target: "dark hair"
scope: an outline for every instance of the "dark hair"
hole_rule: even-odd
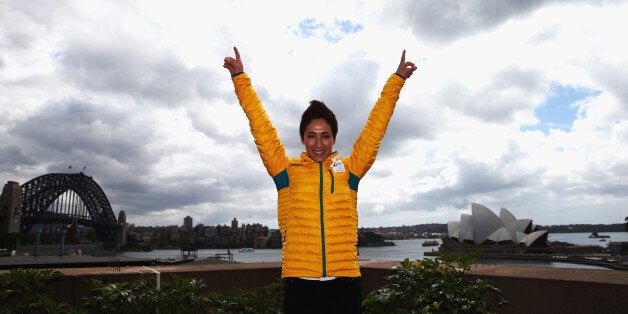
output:
[[[304,136],[305,130],[312,120],[317,119],[323,119],[330,125],[332,132],[334,141],[338,132],[338,124],[335,115],[323,102],[316,100],[312,100],[309,105],[307,109],[303,112],[301,119],[299,131],[302,140]]]

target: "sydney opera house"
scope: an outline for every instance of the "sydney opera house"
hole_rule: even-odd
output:
[[[425,256],[443,253],[464,253],[479,252],[482,258],[516,259],[544,261],[559,260],[566,263],[568,257],[575,263],[590,262],[583,258],[589,254],[596,254],[603,253],[603,247],[596,245],[577,245],[561,242],[548,242],[548,230],[538,230],[537,226],[533,224],[531,219],[517,219],[511,212],[504,208],[500,209],[499,216],[485,206],[475,203],[471,203],[471,214],[462,214],[459,221],[450,221],[447,226],[448,230],[447,237],[442,238],[442,242],[437,252],[425,252]]]
[[[493,245],[508,244],[526,248],[541,247],[547,247],[547,242],[548,234],[547,230],[537,230],[537,226],[532,224],[532,219],[517,219],[511,212],[504,208],[501,208],[498,216],[488,208],[482,205],[475,203],[471,203],[471,215],[467,214],[462,214],[459,221],[450,221],[447,226],[448,230],[448,239],[456,241],[461,244],[474,245]]]

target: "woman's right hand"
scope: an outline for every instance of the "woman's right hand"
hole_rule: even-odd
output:
[[[410,77],[417,68],[415,64],[413,62],[407,61],[405,60],[406,50],[404,49],[402,53],[401,59],[398,67],[396,73],[397,74],[406,79]]]
[[[225,57],[223,67],[229,70],[230,74],[233,76],[240,73],[244,72],[243,66],[239,52],[237,48],[233,47],[235,55],[235,59],[231,57]]]

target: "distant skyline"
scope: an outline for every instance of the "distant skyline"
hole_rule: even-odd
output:
[[[102,186],[116,214],[124,210],[130,223],[147,226],[180,224],[187,214],[205,225],[219,225],[235,217],[277,229],[276,189],[261,162],[222,60],[238,45],[247,71],[290,156],[297,156],[303,150],[297,132],[300,115],[312,98],[324,101],[334,110],[340,122],[336,150],[347,155],[387,77],[395,70],[403,49],[419,67],[403,90],[375,164],[360,183],[358,210],[360,227],[394,226],[452,222],[471,211],[471,202],[481,203],[497,213],[504,206],[518,218],[530,218],[537,224],[623,223],[628,211],[628,45],[623,34],[628,27],[628,1],[575,0],[505,1],[326,1],[52,1],[0,0],[0,180],[22,183],[46,173],[83,171]]]
[[[358,228],[376,228],[383,227],[381,228],[394,227],[414,226],[419,225],[427,225],[436,224],[447,225],[447,222],[426,222],[426,223],[402,225],[368,227],[358,226]],[[201,222],[192,223],[194,227],[200,224],[207,227],[218,226],[228,226],[233,227],[233,220],[227,223],[206,224]],[[599,225],[596,223],[589,223],[561,224],[537,224],[533,222],[534,225],[551,226],[557,226],[580,225]],[[185,222],[182,224],[160,225],[142,225],[134,224],[137,227],[159,227],[178,226],[184,228]],[[238,226],[247,225],[259,224],[265,227],[269,227],[267,225],[257,222],[245,222],[239,221],[236,216],[235,219],[237,219]],[[612,222],[614,223],[602,224],[600,225],[625,225],[627,222]],[[128,223],[133,225],[133,221]]]

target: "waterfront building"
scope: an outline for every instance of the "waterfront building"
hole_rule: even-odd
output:
[[[472,202],[471,215],[462,213],[460,221],[451,221],[447,223],[448,234],[448,238],[456,240],[460,243],[471,243],[476,245],[489,244],[516,244],[527,247],[532,247],[547,246],[547,239],[548,235],[547,230],[538,230],[537,226],[533,225],[531,219],[518,219],[509,211],[502,207],[498,216],[485,206]]]

